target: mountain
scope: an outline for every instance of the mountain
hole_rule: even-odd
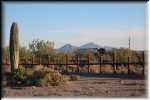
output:
[[[77,48],[76,46],[72,46],[71,44],[67,44],[62,47],[58,49],[58,52],[64,53],[71,52],[75,51]]]
[[[112,48],[114,47],[106,46],[103,47],[95,43],[91,42],[88,43],[83,45],[79,47],[74,46],[70,44],[67,44],[63,46],[58,49],[57,48],[58,52],[63,53],[71,52],[69,53],[71,53],[78,49],[83,49],[96,48],[105,48],[106,51],[110,51],[114,49]]]
[[[92,42],[85,44],[79,47],[82,49],[84,49],[87,48],[85,49],[90,48],[102,48],[102,46],[99,46],[99,45]]]

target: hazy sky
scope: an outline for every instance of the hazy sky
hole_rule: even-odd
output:
[[[35,39],[40,39],[47,40],[55,42],[55,48],[60,48],[58,47],[65,45],[63,44],[69,43],[73,45],[79,46],[89,42],[94,42],[102,46],[124,47],[128,47],[128,38],[131,33],[131,48],[136,49],[140,49],[140,50],[145,48],[146,34],[145,28],[146,26],[146,3],[118,3],[103,3],[101,2],[91,3],[38,3],[8,3],[3,3],[3,15],[4,37],[4,45],[8,45],[9,39],[10,29],[12,22],[17,22],[19,26],[20,34],[20,44],[23,46],[28,46],[28,43]]]

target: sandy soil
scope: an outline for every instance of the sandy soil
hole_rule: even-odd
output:
[[[4,95],[4,97],[17,97],[21,96],[24,97],[43,96],[64,96],[68,97],[75,96],[80,96],[85,97],[83,96],[102,97],[146,97],[146,84],[145,80],[141,79],[131,79],[123,78],[105,77],[98,76],[92,77],[90,77],[82,76],[82,74],[80,80],[76,81],[70,81],[65,84],[63,84],[59,86],[40,87],[31,86],[29,87],[19,87],[17,88],[5,87],[3,91]]]

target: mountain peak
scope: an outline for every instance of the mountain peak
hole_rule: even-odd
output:
[[[97,44],[93,42],[89,42],[89,43],[83,45],[79,47],[74,46],[68,43],[69,44],[66,44],[58,49],[58,52],[64,53],[73,52],[79,48],[82,49],[86,49],[99,48],[97,49],[101,48],[105,48],[106,51],[111,51],[113,48],[109,46],[104,46],[104,47]]]
[[[97,44],[93,42],[88,42],[90,43],[85,44],[79,47],[82,48],[101,48],[103,46],[100,46]]]
[[[72,45],[70,44],[66,44],[62,47],[72,47]]]
[[[65,45],[57,50],[60,52],[65,53],[69,52],[73,52],[77,47],[70,44],[65,44]]]

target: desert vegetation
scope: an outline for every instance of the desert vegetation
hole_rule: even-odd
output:
[[[129,55],[130,57],[130,62],[138,63],[140,64],[138,65],[133,65],[133,63],[130,67],[132,73],[139,72],[141,71],[137,71],[137,66],[139,70],[144,70],[140,68],[144,65],[139,63],[143,63],[144,63],[143,58],[143,51],[138,51],[132,50],[125,48],[114,48],[110,51],[105,51],[104,48],[102,53],[100,50],[100,52],[94,49],[88,48],[90,49],[76,49],[76,50],[72,52],[64,53],[58,52],[58,50],[54,48],[54,43],[55,42],[36,39],[31,42],[28,47],[22,47],[19,43],[19,31],[17,23],[13,23],[11,28],[10,35],[10,43],[9,47],[7,47],[3,48],[3,56],[2,54],[3,61],[4,67],[3,65],[4,71],[4,85],[6,88],[6,90],[4,89],[7,93],[7,87],[31,87],[33,86],[43,88],[41,87],[58,86],[66,86],[69,84],[68,83],[79,82],[77,86],[84,83],[86,86],[86,83],[80,81],[84,80],[84,77],[90,77],[91,73],[93,78],[97,77],[97,73],[100,75],[104,73],[111,73],[109,77],[113,77],[114,75],[114,68],[117,66],[115,70],[117,74],[121,73],[129,73],[128,68],[123,66],[125,66],[129,63]],[[118,66],[116,63],[115,67],[111,67],[114,65],[109,64],[110,62],[114,62],[114,61],[118,63]],[[95,82],[99,84],[99,85],[104,84],[97,81]],[[91,64],[90,66],[90,63],[98,63],[97,65]],[[85,95],[86,93],[84,94],[80,91],[81,93],[80,95]],[[104,63],[108,63],[108,64],[102,65],[101,64]],[[115,61],[114,58],[114,51],[115,53]],[[123,82],[121,81],[118,82],[122,82],[116,84],[120,84]],[[83,88],[87,88],[89,83],[87,83],[87,87]],[[129,78],[131,77],[127,75],[128,79]],[[85,81],[89,82],[91,81],[87,80]],[[87,93],[87,95],[92,95],[90,94]],[[96,88],[94,87],[94,88],[96,92]],[[101,94],[97,94],[95,95],[99,95]],[[128,94],[128,96],[132,96],[130,95]],[[106,94],[108,91],[107,89]],[[21,64],[24,63],[26,64]],[[71,90],[66,90],[69,91]],[[143,92],[142,95],[144,94]]]

